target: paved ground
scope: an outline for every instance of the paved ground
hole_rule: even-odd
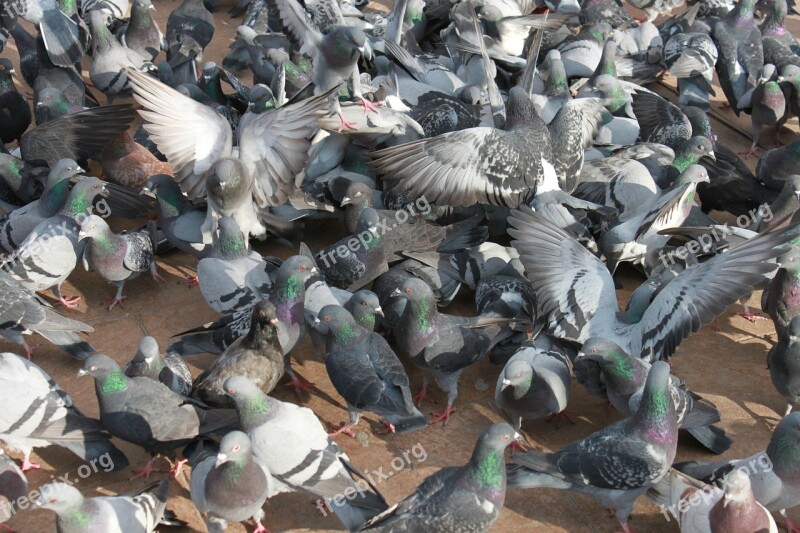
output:
[[[751,323],[733,314],[739,310],[732,308],[719,319],[720,333],[706,328],[684,341],[674,359],[673,373],[686,380],[691,388],[717,405],[722,414],[722,425],[735,442],[724,457],[743,457],[764,448],[785,404],[772,386],[765,363],[766,353],[776,337],[771,322]],[[501,420],[493,401],[494,385],[499,369],[484,361],[462,375],[456,413],[447,427],[437,425],[412,434],[384,436],[374,435],[380,424],[374,415],[365,415],[356,440],[345,436],[336,439],[357,466],[367,472],[392,474],[378,486],[391,503],[407,496],[422,479],[444,466],[466,463],[478,434],[490,423]],[[148,276],[127,283],[125,308],[108,312],[103,304],[115,291],[94,274],[77,270],[65,287],[65,295],[82,295],[79,308],[66,314],[86,322],[96,328],[89,338],[96,348],[122,363],[133,357],[139,337],[148,333],[167,346],[171,335],[215,318],[215,313],[206,306],[197,288],[189,289],[184,282],[186,275],[194,272],[195,260],[179,252],[159,257],[158,265],[167,282],[159,285]],[[556,490],[511,490],[494,531],[612,531],[618,527],[600,505],[588,499]],[[620,418],[575,384],[568,411],[575,422],[556,429],[542,421],[524,423],[525,437],[538,449],[555,450]],[[29,474],[32,489],[66,473],[86,495],[126,493],[142,485],[140,480],[129,482],[130,472],[110,474],[101,471],[82,480],[78,475],[79,461],[68,452],[54,447],[35,453],[33,459],[44,467]],[[317,386],[314,394],[296,399],[287,387],[279,386],[273,394],[282,400],[296,401],[314,410],[323,421],[337,424],[347,417],[345,406],[329,382],[322,362],[310,359],[310,342],[304,341],[299,351],[303,363],[297,370]],[[266,524],[271,531],[342,530],[337,518],[318,514],[309,496],[294,494],[275,497],[268,505]],[[46,343],[37,348],[33,359],[73,396],[76,404],[89,415],[97,415],[97,405],[91,378],[75,379],[80,364]],[[751,142],[737,132],[749,130],[749,121],[715,107],[715,113],[725,122],[714,121],[719,140],[739,152]],[[631,524],[640,532],[676,531],[676,527],[654,506],[641,499],[635,509]],[[189,499],[187,478],[172,486],[169,506],[195,530],[204,531],[202,520]],[[218,13],[217,33],[206,57],[220,63],[239,21],[228,21],[225,14],[230,0],[224,0]],[[22,533],[53,530],[54,514],[43,510],[19,512],[8,524]],[[333,237],[322,240],[319,236],[343,232],[336,224],[307,227],[307,241],[313,249],[333,241]],[[713,458],[683,436],[678,448],[678,460]],[[621,302],[642,280],[632,271],[621,271],[619,278],[623,286],[618,292]],[[135,446],[117,442],[133,465],[142,466],[147,455]],[[294,251],[272,242],[255,244],[259,252],[287,257]],[[474,313],[471,295],[465,295],[447,311],[462,314]],[[173,0],[154,0],[163,29],[168,12],[179,4]],[[195,375],[208,365],[210,356],[195,356],[188,358]],[[441,409],[445,396],[435,390],[438,406],[425,406],[428,411]],[[413,389],[418,387],[422,377],[413,368],[410,372]],[[490,389],[480,393],[475,383],[480,379],[490,384]],[[18,347],[0,341],[0,350],[19,351]],[[18,60],[12,46],[3,55]],[[132,223],[124,221],[113,221],[116,229]],[[232,525],[229,531],[245,531],[242,525]],[[759,292],[750,301],[757,310]],[[792,512],[793,519],[800,520],[800,510]],[[772,135],[766,134],[763,140],[772,144]],[[796,118],[789,125],[796,131]]]

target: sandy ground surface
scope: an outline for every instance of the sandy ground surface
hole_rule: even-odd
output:
[[[771,321],[751,323],[735,314],[740,309],[732,307],[718,320],[721,332],[707,327],[683,342],[674,359],[673,373],[686,380],[691,389],[713,402],[723,415],[721,425],[735,442],[723,458],[743,457],[763,449],[786,404],[770,383],[765,354],[776,338]],[[492,398],[499,369],[485,360],[463,372],[456,412],[447,427],[438,424],[412,434],[381,436],[374,433],[382,427],[376,416],[366,413],[354,439],[344,436],[335,439],[356,465],[379,480],[378,470],[390,476],[378,485],[390,504],[406,496],[427,476],[445,466],[466,463],[478,436],[488,424],[502,420]],[[215,318],[215,313],[204,303],[197,288],[187,289],[185,277],[194,273],[195,259],[176,251],[158,258],[158,265],[167,282],[158,284],[147,275],[126,284],[126,307],[108,312],[104,304],[115,290],[96,275],[78,268],[64,287],[65,296],[82,295],[79,308],[65,314],[94,326],[90,341],[100,351],[123,363],[133,357],[139,337],[152,334],[164,348],[172,335]],[[510,490],[495,531],[613,531],[619,525],[594,501],[568,492],[540,489]],[[564,423],[557,429],[541,420],[523,423],[525,439],[540,450],[556,450],[617,420],[620,415],[574,383],[568,411],[575,424]],[[65,450],[55,447],[36,451],[31,460],[42,464],[42,469],[28,472],[31,489],[66,474],[87,495],[108,495],[130,492],[143,485],[141,480],[130,481],[130,471],[110,474],[100,471],[83,479],[78,476],[79,459]],[[298,398],[282,384],[272,393],[281,400],[294,401],[312,409],[324,421],[335,425],[347,418],[346,407],[328,380],[323,362],[311,359],[311,343],[305,339],[296,351],[302,363],[294,365],[301,375],[315,384],[315,393]],[[274,497],[267,506],[266,526],[272,531],[342,530],[336,517],[319,515],[310,495],[287,494]],[[80,364],[37,337],[29,342],[42,342],[32,358],[71,394],[77,406],[91,417],[98,414],[92,378],[75,379]],[[751,141],[740,132],[750,132],[749,119],[714,106],[714,127],[720,141],[739,152],[745,150]],[[630,525],[640,532],[677,531],[675,523],[642,497],[636,505]],[[189,523],[191,530],[205,531],[202,518],[190,501],[187,476],[172,485],[168,507]],[[224,0],[217,14],[217,32],[205,58],[221,63],[240,19],[229,20],[226,12],[232,0]],[[21,511],[7,524],[23,533],[53,530],[54,514],[45,510]],[[306,240],[313,250],[335,240],[319,236],[343,233],[337,223],[307,225]],[[715,459],[683,434],[676,460]],[[617,292],[622,303],[642,280],[635,272],[622,270],[618,277],[623,287]],[[253,245],[260,253],[286,257],[295,251],[273,241]],[[147,454],[134,445],[116,441],[137,469],[146,462]],[[474,314],[472,294],[464,294],[447,311],[458,314]],[[170,10],[178,5],[177,0],[154,0],[162,30]],[[211,356],[194,356],[187,358],[195,376],[210,363]],[[437,406],[425,405],[426,413],[441,409],[445,401],[443,393],[434,390]],[[421,375],[410,368],[412,390],[420,387]],[[19,346],[0,341],[0,350],[20,352]],[[252,531],[252,525],[231,524],[229,531]],[[796,134],[797,120],[788,122],[793,133],[784,132],[784,142]],[[18,60],[12,41],[2,55]],[[765,147],[774,145],[771,133],[762,136]],[[751,307],[758,309],[760,291],[751,298]],[[115,229],[132,224],[111,219]],[[478,391],[482,381],[489,384],[489,390]],[[800,521],[800,509],[789,514]],[[795,30],[800,24],[796,18],[790,22]]]

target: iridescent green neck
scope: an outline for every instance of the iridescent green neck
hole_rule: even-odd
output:
[[[87,528],[91,523],[91,517],[79,506],[76,507],[65,512],[59,517],[67,524],[82,529]]]
[[[240,482],[243,474],[247,465],[246,457],[242,457],[241,459],[235,461],[231,460],[224,463],[219,467],[222,469],[222,478],[228,483],[236,487]]]
[[[161,212],[162,217],[167,218],[177,217],[180,213],[181,201],[179,196],[176,191],[169,190],[161,191],[161,187],[158,188],[157,196],[158,206]]]
[[[294,302],[304,298],[304,289],[305,289],[303,281],[300,277],[292,274],[290,274],[283,280],[283,283],[279,283],[280,288],[276,291],[276,298],[282,302]]]
[[[661,389],[645,391],[636,415],[651,436],[657,439],[664,439],[668,437],[667,425],[670,416],[674,418],[674,414],[670,415],[670,411],[671,402],[667,387]]]
[[[611,352],[609,355],[612,364],[610,366],[610,373],[617,377],[629,380],[634,377],[634,370],[632,366],[630,358],[618,352]]]
[[[111,48],[114,37],[102,21],[100,24],[93,24],[94,35],[93,38],[94,46],[96,51],[103,51]],[[100,17],[92,17],[96,19]]]
[[[240,232],[223,232],[220,236],[218,245],[220,253],[224,257],[242,256],[247,252],[247,244],[243,234]]]
[[[526,375],[519,384],[514,384],[513,387],[514,395],[515,399],[519,399],[526,395],[530,391],[532,387],[533,376],[532,373],[530,375]]]
[[[495,490],[502,490],[505,485],[505,463],[502,452],[494,449],[479,449],[474,453],[478,456],[473,458],[473,465],[472,477],[479,486],[486,489]]]
[[[353,340],[359,337],[359,329],[356,323],[348,321],[343,323],[342,325],[333,332],[335,338],[339,344],[349,344]]]
[[[55,214],[65,204],[69,190],[69,179],[63,179],[44,191],[40,200],[51,214]]]
[[[69,196],[67,202],[61,212],[64,215],[74,219],[82,214],[85,215],[89,213],[92,207],[92,203],[86,193],[76,186],[74,187]]]
[[[260,393],[244,400],[238,404],[239,415],[242,423],[245,428],[255,426],[259,424],[264,420],[271,409],[268,397],[264,394]]]
[[[100,380],[100,389],[103,394],[114,394],[125,391],[128,386],[128,378],[124,375],[122,371],[118,369],[110,373]]]
[[[0,92],[6,92],[7,89],[16,89],[11,78],[9,75],[2,75],[0,78]]]
[[[690,166],[696,163],[698,159],[695,157],[684,151],[681,151],[673,160],[672,164],[679,172],[683,172]]]
[[[434,303],[427,299],[421,299],[413,303],[416,308],[416,319],[415,326],[420,332],[427,333],[433,330],[438,313]]]
[[[368,330],[374,330],[375,324],[376,318],[375,320],[375,315],[370,313],[365,313],[367,314],[362,315],[357,318],[357,322],[363,327]]]

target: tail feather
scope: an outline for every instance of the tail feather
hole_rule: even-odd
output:
[[[44,12],[40,25],[40,30],[49,58],[55,65],[63,67],[71,67],[81,60],[83,53],[80,43],[80,38],[77,24],[59,9],[55,9]]]
[[[127,457],[109,440],[58,440],[53,442],[69,450],[89,464],[93,462],[105,471],[120,471],[128,468],[129,464]]]
[[[726,435],[724,430],[713,425],[709,425],[688,429],[687,431],[700,443],[714,454],[721,454],[728,450],[732,444],[732,440]]]

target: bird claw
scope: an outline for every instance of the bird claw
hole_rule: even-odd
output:
[[[119,305],[119,307],[124,309],[123,301],[128,297],[124,295],[119,298],[114,298],[105,302],[108,306],[108,311],[111,311],[115,306]]]
[[[373,103],[368,100],[362,96],[358,98],[360,98],[361,104],[364,108],[365,117],[369,111],[376,113],[378,113],[378,106],[382,104],[382,102]]]
[[[752,323],[756,323],[758,321],[763,321],[768,320],[768,317],[749,311],[743,311],[737,315],[744,318]]]
[[[183,466],[188,463],[188,459],[181,459],[174,462],[169,461],[171,466],[169,471],[173,478],[173,479],[177,480],[181,473]]]
[[[338,133],[342,133],[344,129],[355,129],[355,123],[352,123],[346,120],[343,114],[340,112],[338,115],[341,121],[341,125],[338,130]]]
[[[412,401],[415,405],[419,407],[423,401],[427,401],[433,404],[437,404],[436,403],[432,396],[428,395],[427,390],[423,387],[417,394],[412,397]]]
[[[42,345],[36,344],[30,345],[26,343],[23,342],[23,347],[26,353],[27,358],[29,361],[32,357],[34,349]]]
[[[164,282],[166,281],[164,277],[160,275],[157,271],[152,271],[151,274],[152,278],[157,282]]]
[[[21,468],[22,472],[26,472],[30,470],[38,469],[42,468],[40,464],[31,462],[29,454],[24,454],[22,463]]]
[[[137,470],[133,471],[134,476],[131,480],[142,477],[144,477],[145,481],[149,481],[150,475],[154,472],[162,472],[162,470],[157,469],[153,467],[155,457],[150,459],[142,470]]]
[[[744,159],[748,159],[753,156],[757,155],[758,151],[756,147],[751,147],[750,149],[744,152],[739,152],[739,156],[740,155],[744,156]]]
[[[546,423],[552,423],[555,430],[559,430],[561,425],[560,420],[565,419],[570,423],[574,425],[575,421],[564,411],[560,411],[562,412],[552,414],[546,419]]]
[[[286,385],[294,387],[294,392],[299,395],[301,392],[305,392],[310,393],[313,391],[313,384],[310,382],[296,375],[291,377],[291,381]]]
[[[55,301],[55,305],[62,305],[69,309],[77,309],[78,307],[77,302],[81,300],[81,296],[76,296],[71,298],[67,298],[62,295],[56,303]]]
[[[357,436],[353,433],[352,429],[356,424],[342,422],[339,426],[328,425],[329,429],[334,430],[327,435],[330,437],[334,437],[343,434],[347,435],[353,438]]]
[[[388,422],[384,421],[383,420],[384,429],[381,430],[377,432],[377,435],[383,435],[392,434],[396,432],[396,429],[394,425]]]
[[[252,533],[269,533],[268,529],[261,524],[260,522],[256,521],[255,524],[256,526]]]
[[[188,288],[192,288],[196,286],[199,286],[199,280],[198,276],[194,275],[196,276],[186,276],[188,281]]]
[[[720,332],[721,330],[716,318],[712,319],[710,326],[712,330],[716,332]]]
[[[446,426],[449,421],[449,415],[455,412],[456,409],[449,405],[442,411],[437,413],[433,413],[433,418],[430,422],[430,426],[431,425],[441,422]]]

